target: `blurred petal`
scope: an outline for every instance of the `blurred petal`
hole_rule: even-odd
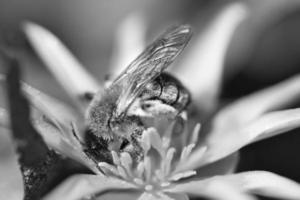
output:
[[[289,105],[296,100],[300,98],[300,76],[298,75],[278,84],[258,92],[251,94],[240,99],[221,110],[216,116],[213,122],[213,127],[214,131],[218,132],[223,131],[225,135],[228,132],[243,126],[261,115],[266,112],[282,108]]]
[[[22,83],[22,89],[24,94],[29,100],[31,105],[36,109],[43,114],[47,115],[57,126],[61,125],[70,126],[70,123],[75,121],[80,123],[84,115],[77,112],[71,108],[71,107],[60,101],[54,98],[47,95],[40,91],[25,83]],[[0,84],[3,85],[5,84],[5,79],[4,75],[0,74]]]
[[[300,199],[300,184],[297,183],[291,180],[273,173],[264,171],[254,171],[250,172],[246,172],[225,176],[219,178],[225,181],[238,187],[243,191],[248,192],[259,195],[281,199],[292,200],[296,200]]]
[[[75,102],[80,104],[83,97],[84,98],[86,93],[96,93],[100,88],[100,86],[71,53],[62,43],[59,39],[50,32],[44,28],[38,25],[31,22],[26,22],[23,27],[26,34],[29,40],[37,53],[45,63],[48,68],[62,86],[71,97],[73,99],[78,100]]]
[[[100,172],[97,168],[94,162],[87,157],[84,153],[82,147],[82,146],[79,141],[75,139],[75,136],[71,133],[71,129],[69,133],[65,133],[60,130],[48,121],[47,121],[46,117],[43,117],[39,119],[34,121],[33,124],[34,126],[42,137],[45,142],[50,148],[55,150],[62,154],[63,155],[73,159],[81,163],[86,166],[98,175]]]
[[[143,18],[140,13],[133,13],[126,17],[117,28],[115,39],[116,44],[115,44],[111,62],[111,65],[109,69],[110,80],[112,80],[124,70],[137,56],[141,53],[145,46],[145,42],[146,28]]]
[[[83,119],[83,114],[80,115],[80,113],[74,111],[71,107],[56,99],[47,95],[36,89],[32,87],[27,84],[23,83],[22,86],[23,91],[25,95],[29,100],[33,107],[49,117],[52,121],[57,122],[65,126],[70,126],[71,122],[77,121],[77,123],[81,119]]]
[[[239,153],[237,152],[233,154],[226,157],[222,159],[212,163],[199,168],[197,171],[196,178],[214,176],[218,175],[231,174],[235,172],[237,165],[239,161]]]
[[[108,192],[99,196],[98,198],[92,199],[95,200],[136,200],[141,196],[141,192],[139,191],[117,190],[112,190]]]
[[[76,200],[81,199],[85,197],[86,198],[92,195],[104,193],[109,190],[134,189],[134,186],[126,182],[116,179],[102,176],[94,175],[77,175],[69,178],[60,185],[44,198],[42,200],[56,200],[60,199],[69,200]]]
[[[5,128],[9,128],[10,126],[10,122],[8,113],[5,109],[0,107],[0,127]]]
[[[273,136],[277,134],[283,133],[298,127],[300,127],[300,108],[296,109],[293,109],[281,111],[273,112],[264,115],[256,119],[247,125],[241,128],[234,130],[225,132],[221,130],[210,133],[208,137],[204,141],[202,145],[207,146],[208,148],[204,155],[200,159],[197,155],[197,150],[195,150],[186,163],[186,168],[197,168],[206,164],[211,163],[224,157],[238,150],[244,146],[257,140]]]
[[[24,93],[24,94],[29,100],[31,104],[31,105],[44,114],[58,122],[65,125],[70,125],[71,120],[72,121],[78,121],[78,117],[83,117],[83,114],[80,116],[80,113],[76,112],[71,107],[60,101],[54,98],[47,95],[40,91],[25,83],[22,83],[22,89]],[[1,85],[5,85],[5,76],[1,74],[0,75],[0,81]]]
[[[185,193],[189,194],[193,196],[205,197],[214,199],[219,200],[254,200],[255,198],[250,196],[247,194],[242,192],[239,187],[238,187],[233,184],[228,184],[226,181],[222,180],[222,176],[218,177],[215,177],[201,180],[197,181],[191,181],[186,183],[180,184],[178,184],[171,188],[166,190],[166,191],[170,192]]]
[[[237,199],[242,198],[246,199],[252,198],[248,196],[243,196],[242,192],[250,193],[264,196],[277,198],[282,199],[293,200],[300,199],[300,184],[297,183],[291,180],[269,172],[263,171],[254,171],[250,172],[243,172],[241,173],[223,176],[217,176],[197,181],[194,181],[182,184],[179,184],[172,188],[167,191],[174,192],[174,191],[181,192],[186,192],[192,194],[203,196],[204,194],[211,198],[222,199],[226,198],[229,199]],[[242,195],[241,197],[234,195]]]
[[[268,32],[271,27],[283,21],[286,17],[295,12],[298,12],[300,4],[300,0],[265,0],[259,1],[251,0],[251,8],[249,17],[243,25],[237,34],[237,38],[233,43],[234,48],[232,48],[229,56],[232,57],[230,64],[226,70],[226,74],[228,74],[228,69],[231,73],[231,76],[235,75],[238,70],[235,68],[245,66],[246,62],[249,62],[249,60],[253,59],[253,54],[259,44],[261,40],[262,35],[266,36],[266,32]],[[260,70],[260,65],[255,66],[246,70]],[[269,64],[272,70],[273,65]]]
[[[187,195],[183,194],[179,194],[169,193],[170,194],[164,193],[158,193],[160,194],[155,193],[155,194],[144,192],[139,198],[138,200],[187,200],[189,199]]]
[[[191,92],[193,96],[195,104],[205,111],[213,108],[219,94],[220,87],[224,64],[224,60],[229,43],[236,28],[247,15],[247,10],[245,5],[241,3],[233,3],[222,10],[213,22],[202,35],[194,41],[195,44],[186,55],[187,55],[181,65],[175,73],[183,83]]]

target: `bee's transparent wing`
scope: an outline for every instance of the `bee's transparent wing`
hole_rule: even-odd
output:
[[[183,25],[170,28],[142,52],[116,79],[113,83],[111,87],[117,86],[122,88],[117,104],[116,114],[119,115],[127,111],[128,108],[136,97],[138,96],[145,86],[148,83],[154,79],[162,73],[162,71],[166,69],[168,65],[172,63],[176,57],[183,49],[186,45],[190,39],[192,34],[191,29],[188,25]]]

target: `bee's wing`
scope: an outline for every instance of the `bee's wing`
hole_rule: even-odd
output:
[[[128,108],[137,96],[142,92],[145,85],[154,79],[162,73],[162,71],[166,69],[168,65],[172,63],[176,57],[183,49],[186,45],[190,39],[192,34],[191,29],[188,25],[178,26],[170,28],[149,46],[120,74],[112,84],[112,87],[117,86],[122,87],[121,92],[117,103],[116,114],[119,115],[126,112]]]

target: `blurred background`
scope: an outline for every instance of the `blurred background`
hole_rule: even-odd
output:
[[[56,34],[71,50],[86,67],[90,71],[102,82],[108,67],[113,62],[111,58],[117,29],[123,19],[134,13],[138,13],[144,21],[148,42],[170,25],[178,23],[187,23],[193,25],[195,38],[204,28],[222,7],[232,1],[220,0],[124,0],[120,1],[114,0],[107,1],[103,0],[66,0],[62,1],[56,0],[49,1],[45,0],[0,0],[0,46],[19,52],[22,58],[22,70],[26,81],[37,88],[63,100],[68,101],[68,97],[52,77],[34,53],[27,42],[20,28],[22,23],[27,20],[35,22],[44,26]],[[276,83],[300,72],[300,0],[243,0],[249,6],[250,16],[238,28],[233,37],[225,61],[225,69],[223,77],[222,100],[229,101]],[[298,129],[293,132],[251,145],[241,150],[241,162],[239,166],[239,171],[258,169],[271,171],[288,177],[300,182],[300,133]],[[22,191],[22,180],[18,169],[16,156],[12,147],[12,142],[7,131],[1,129],[0,136],[0,199],[21,199]],[[1,96],[1,106],[5,106],[5,97]],[[4,73],[5,69],[0,67],[0,71]]]

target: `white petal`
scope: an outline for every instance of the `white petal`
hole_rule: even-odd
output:
[[[137,200],[141,194],[139,193],[141,192],[127,191],[123,191],[117,190],[119,191],[112,191],[102,195],[99,197],[92,200]]]
[[[278,198],[278,199],[295,200],[300,200],[300,184],[293,181],[289,179],[275,174],[270,172],[262,171],[245,172],[226,176],[220,178],[231,184],[233,184],[242,189],[243,191],[264,196]]]
[[[197,175],[194,177],[197,178],[202,178],[219,175],[231,174],[235,172],[237,166],[239,161],[239,153],[237,152],[233,154],[226,157],[222,159],[205,166],[202,167],[197,170]]]
[[[10,126],[10,121],[8,112],[3,108],[0,107],[0,127],[5,128],[9,128]]]
[[[204,195],[206,192],[209,197],[210,193],[215,193],[215,198],[222,197],[223,192],[224,197],[220,199],[234,199],[235,195],[230,198],[231,193],[226,195],[227,189],[231,190],[232,195],[238,194],[237,191],[246,193],[250,193],[264,196],[277,198],[281,199],[292,200],[296,200],[300,199],[300,184],[293,181],[270,172],[262,171],[252,171],[248,172],[243,172],[241,173],[223,176],[217,176],[210,178],[185,183],[176,185],[175,187],[168,190],[172,192],[187,192],[191,194]],[[229,188],[226,187],[229,186]]]
[[[52,121],[53,119],[53,123],[58,123],[60,124],[69,126],[71,121],[82,121],[83,114],[81,114],[72,109],[71,107],[60,101],[59,100],[49,96],[40,91],[25,83],[22,83],[22,90],[24,94],[28,99],[30,102],[31,106],[32,106],[43,114],[47,115],[47,117],[51,118]],[[1,86],[5,84],[5,79],[6,79],[4,75],[0,74],[0,82]]]
[[[278,84],[263,90],[247,96],[233,103],[226,107],[217,114],[213,122],[213,127],[214,131],[223,131],[225,136],[227,132],[243,126],[261,115],[266,112],[281,108],[290,104],[296,100],[300,98],[300,76],[298,75]]]
[[[62,155],[67,156],[81,163],[89,168],[96,173],[100,173],[93,162],[83,153],[82,147],[80,143],[76,140],[71,132],[65,133],[60,130],[51,123],[47,121],[45,117],[40,117],[40,119],[35,119],[32,123],[42,137],[45,142],[50,148],[55,150],[62,154]],[[4,109],[0,107],[0,126],[6,128],[10,128],[10,120],[8,116],[8,112]]]
[[[139,198],[138,200],[186,200],[190,199],[186,196],[188,195],[183,194],[179,194],[171,193],[168,194],[160,193],[151,194],[151,193],[144,192]]]
[[[175,185],[173,188],[167,189],[166,190],[166,191],[171,192],[186,193],[194,196],[205,197],[214,199],[219,200],[254,200],[255,198],[250,196],[247,194],[242,192],[239,187],[234,185],[235,184],[229,184],[221,178],[217,177],[218,178],[210,178],[202,180],[196,181],[191,181],[186,183],[180,184]]]
[[[50,32],[44,28],[38,25],[31,22],[25,22],[23,28],[29,40],[37,53],[45,63],[48,68],[62,86],[74,100],[79,100],[75,103],[81,103],[80,100],[87,93],[96,93],[100,88],[100,86],[71,53],[62,43],[59,39]]]
[[[236,28],[247,15],[247,10],[245,5],[241,3],[233,3],[223,9],[209,27],[197,38],[191,41],[192,48],[186,54],[186,56],[175,74],[191,92],[194,99],[193,101],[203,110],[208,110],[214,107],[219,92],[224,65],[224,60],[229,43]]]
[[[93,171],[98,174],[100,174],[100,171],[96,168],[96,164],[84,154],[81,144],[74,137],[71,132],[69,133],[65,133],[61,130],[60,130],[50,123],[49,123],[45,117],[39,119],[34,121],[33,124],[34,126],[42,137],[45,142],[50,148],[55,150],[62,154],[63,155],[73,159],[81,163]]]
[[[118,27],[115,38],[115,45],[113,50],[113,54],[111,60],[111,64],[109,70],[110,79],[112,80],[122,72],[142,51],[145,47],[146,26],[143,17],[140,13],[133,13],[126,17],[125,18]]]
[[[204,140],[202,145],[207,146],[208,148],[204,155],[200,159],[197,155],[197,149],[193,152],[186,164],[189,168],[197,168],[206,164],[211,163],[237,151],[238,150],[248,144],[261,139],[273,136],[277,134],[283,133],[298,127],[300,127],[300,108],[298,109],[293,109],[281,111],[273,112],[264,115],[256,119],[252,122],[242,128],[238,128],[235,130],[224,132],[221,130],[210,133],[209,137]]]
[[[60,101],[43,93],[40,91],[24,83],[22,85],[22,89],[24,93],[24,94],[29,100],[31,105],[38,110],[55,122],[57,122],[65,126],[70,126],[71,122],[81,122],[79,121],[83,119],[83,114],[80,113],[73,110],[71,107]]]
[[[43,200],[56,200],[60,199],[69,200],[76,200],[81,199],[85,197],[86,198],[91,195],[96,194],[100,195],[100,194],[112,189],[113,190],[132,189],[136,188],[134,186],[126,182],[116,179],[108,177],[101,176],[95,175],[77,175],[69,178],[57,187],[45,197],[44,196]]]

